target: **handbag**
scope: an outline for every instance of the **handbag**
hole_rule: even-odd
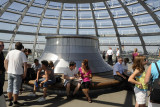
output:
[[[158,78],[154,80],[152,88],[150,95],[150,102],[155,103],[156,103],[160,104],[160,71],[158,67],[157,63],[154,64],[156,65],[159,75],[159,77]]]

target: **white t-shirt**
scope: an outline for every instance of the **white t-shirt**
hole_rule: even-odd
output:
[[[113,51],[109,49],[107,52],[107,55],[113,55]]]
[[[7,55],[5,59],[8,60],[8,73],[19,75],[22,75],[23,73],[23,68],[22,67],[24,62],[27,62],[26,56],[22,51],[18,50],[14,50],[10,51]]]
[[[119,56],[119,52],[120,54],[119,49],[116,53],[116,56]]]
[[[64,72],[64,76],[65,75],[69,77],[75,77],[73,76],[79,72],[75,69],[72,70],[72,72],[68,66]]]

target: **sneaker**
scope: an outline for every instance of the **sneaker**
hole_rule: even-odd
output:
[[[9,101],[9,102],[8,106],[12,106],[13,105],[12,101]]]
[[[41,97],[36,101],[41,102],[42,102],[46,100],[44,97]]]
[[[31,93],[26,96],[36,97],[36,94],[32,93]]]
[[[13,107],[17,107],[24,106],[24,103],[20,103],[16,101],[16,103],[15,101]]]

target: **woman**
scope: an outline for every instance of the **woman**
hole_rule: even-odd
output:
[[[135,48],[133,53],[132,54],[132,61],[134,62],[135,57],[139,55],[138,50],[139,49]]]
[[[152,63],[148,68],[145,78],[145,82],[146,84],[149,83],[151,77],[152,75],[152,81],[150,82],[155,82],[153,81],[159,77],[159,75],[158,71],[155,64],[156,63]],[[159,104],[157,103],[152,103],[151,104],[150,99],[149,97],[148,106],[149,107],[160,107],[160,102]],[[156,62],[159,68],[160,68],[160,60]]]
[[[147,92],[148,87],[144,82],[145,74],[146,74],[145,70],[144,65],[147,63],[146,58],[145,56],[136,56],[134,60],[133,66],[132,67],[134,71],[132,75],[129,77],[128,81],[134,84],[135,84],[134,92],[135,92],[136,99],[136,103],[135,107],[145,107]]]
[[[88,65],[88,60],[86,59],[84,59],[80,68],[79,69],[80,76],[82,79],[82,80],[81,84],[82,82],[81,86],[82,90],[86,97],[89,103],[92,103],[91,98],[89,96],[89,87],[91,83],[91,80],[92,76],[91,71]]]

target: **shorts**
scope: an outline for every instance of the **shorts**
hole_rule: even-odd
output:
[[[90,85],[90,81],[86,81],[88,82],[84,82],[81,84],[81,88],[84,89],[89,89]]]
[[[65,80],[64,82],[64,86],[65,86],[69,83],[75,86],[77,86],[79,82],[80,81],[70,80]]]
[[[146,104],[147,91],[143,91],[136,87],[135,86],[134,90],[136,98],[137,103],[140,104]]]
[[[22,76],[21,75],[17,75],[9,73],[8,76],[8,85],[7,92],[15,94],[19,94],[20,87],[22,82]]]
[[[48,81],[43,83],[43,88],[47,88],[49,84],[50,85],[51,85],[55,83],[56,82],[52,80],[48,80]],[[38,80],[38,83],[36,80],[34,84],[37,88],[41,82],[45,80],[45,78],[42,78]]]

